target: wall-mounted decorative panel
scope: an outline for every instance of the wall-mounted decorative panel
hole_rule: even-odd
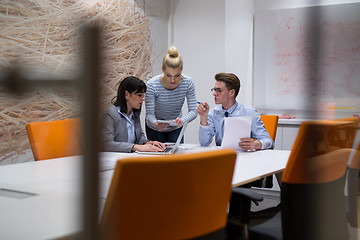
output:
[[[9,1],[5,0],[0,3],[0,74],[4,73],[14,61],[25,70],[22,74],[31,74],[35,76],[56,76],[62,78],[78,78],[81,71],[81,25],[86,24],[97,24],[101,27],[102,41],[102,94],[101,103],[103,107],[107,106],[116,94],[118,84],[125,76],[134,75],[142,79],[147,79],[151,69],[150,57],[151,53],[151,47],[149,21],[145,16],[142,5],[140,8],[134,0],[121,1],[107,0],[33,0]],[[16,162],[19,157],[26,155],[25,161],[33,159],[25,130],[25,124],[29,122],[54,120],[75,117],[79,115],[79,100],[77,91],[73,88],[61,89],[57,88],[39,89],[21,96],[16,96],[5,89],[0,89],[0,164]]]

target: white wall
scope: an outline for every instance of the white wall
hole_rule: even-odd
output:
[[[241,86],[237,101],[248,105],[252,105],[252,65],[253,21],[253,0],[244,0],[240,1],[236,0],[226,0],[225,17],[225,67],[224,72],[233,72],[238,76],[241,82]]]
[[[298,8],[302,7],[319,6],[324,5],[341,4],[357,2],[360,2],[359,0],[254,0],[254,8],[256,11],[269,10],[283,9],[290,8]]]
[[[215,106],[212,95],[209,89],[213,87],[214,83],[214,75],[219,72],[233,72],[241,79],[241,89],[237,100],[247,105],[252,105],[253,93],[252,85],[253,65],[252,53],[253,51],[253,15],[255,11],[304,7],[322,5],[359,2],[360,0],[347,1],[345,0],[302,0],[219,0],[215,1],[199,0],[172,0],[173,6],[172,12],[173,16],[168,18],[173,20],[172,29],[173,44],[178,48],[184,59],[184,69],[183,73],[192,77],[196,84],[196,91],[198,100],[203,101],[207,101],[211,107]],[[195,119],[189,126],[186,134],[185,143],[198,143],[198,129],[199,119]]]
[[[155,7],[161,9],[153,9],[152,18],[153,24],[152,28],[153,50],[152,56],[154,63],[153,71],[154,75],[161,72],[160,66],[162,58],[166,53],[167,47],[172,44],[177,47],[184,60],[184,68],[183,73],[192,77],[195,81],[197,98],[200,101],[207,101],[211,107],[215,106],[210,90],[214,84],[214,75],[219,72],[233,72],[241,79],[241,89],[237,100],[247,105],[252,105],[253,93],[252,83],[253,67],[252,63],[253,41],[253,13],[257,11],[335,4],[359,2],[360,0],[302,0],[219,0],[215,1],[201,0],[146,0],[147,7]],[[198,143],[198,128],[199,120],[197,117],[188,127],[185,139],[185,143]]]
[[[168,23],[170,15],[170,11],[169,9],[170,5],[170,1],[164,0],[153,0],[149,1],[145,1],[146,5],[145,13],[149,18],[151,22],[150,29],[151,33],[152,49],[151,57],[152,67],[152,76],[156,75],[161,73],[161,68],[162,60],[163,56],[167,53],[168,41]]]
[[[165,0],[151,0],[147,1],[141,0],[134,0],[138,7],[142,8],[146,16],[150,21],[151,42],[152,42],[151,56],[152,70],[151,76],[161,73],[161,69],[162,57],[166,54],[168,42],[168,24],[171,11],[170,12],[171,1]]]
[[[136,0],[135,1],[139,7],[142,7],[146,15],[150,21],[150,26],[152,47],[151,56],[152,70],[151,77],[161,73],[162,58],[166,54],[168,46],[168,24],[171,11],[170,10],[171,1],[165,0],[152,0],[148,1]],[[143,129],[145,132],[145,121],[146,111],[144,106],[142,109],[141,116],[140,116]]]
[[[210,90],[213,86],[214,82],[214,76],[217,72],[224,71],[225,63],[225,31],[224,27],[225,23],[225,5],[223,1],[193,0],[174,0],[173,9],[174,16],[173,35],[173,43],[178,49],[183,58],[184,64],[183,73],[193,78],[195,82],[197,100],[213,103],[212,95]],[[185,138],[185,143],[198,143],[198,134],[199,118],[196,118],[188,127]],[[183,112],[187,113],[187,107],[183,107]]]
[[[216,1],[200,0],[173,0],[173,44],[179,49],[184,61],[184,68],[183,73],[192,77],[195,81],[197,98],[200,101],[207,101],[211,107],[215,106],[212,94],[209,90],[215,85],[214,74],[221,72],[232,72],[238,75],[241,80],[242,88],[237,100],[251,105],[251,91],[252,67],[251,63],[252,49],[252,33],[252,26],[253,4],[252,0],[244,0],[240,1],[234,0],[220,0]],[[188,126],[185,139],[185,143],[198,143],[198,135],[199,117]],[[186,107],[183,112],[187,111]]]

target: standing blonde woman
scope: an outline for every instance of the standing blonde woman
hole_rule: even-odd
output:
[[[154,141],[165,142],[176,142],[184,122],[190,122],[197,117],[196,109],[197,105],[194,81],[188,76],[182,74],[183,66],[183,61],[176,47],[170,45],[167,55],[163,58],[162,69],[163,73],[152,78],[147,83],[147,90],[145,98],[146,108],[146,130],[147,138]],[[189,111],[184,116],[182,113],[182,108],[186,98]],[[172,124],[159,122],[159,120],[170,120]],[[183,143],[183,138],[181,142]]]

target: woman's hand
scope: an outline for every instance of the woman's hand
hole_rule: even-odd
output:
[[[167,127],[170,125],[167,123],[162,123],[156,122],[155,125],[158,130],[162,131]]]
[[[164,149],[155,145],[151,144],[147,144],[141,145],[135,144],[132,149],[132,151],[147,152],[160,152],[164,151]]]
[[[183,120],[180,118],[178,117],[174,120],[178,126],[179,127],[181,127],[183,124]]]
[[[162,143],[157,141],[149,141],[144,144],[149,144],[159,148],[163,151],[165,150],[165,144]]]

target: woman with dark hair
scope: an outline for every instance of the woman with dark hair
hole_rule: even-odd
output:
[[[110,152],[123,152],[146,151],[151,151],[155,152],[164,150],[165,148],[164,144],[157,141],[149,141],[145,136],[140,123],[140,113],[142,104],[145,100],[146,84],[141,80],[133,76],[129,76],[122,80],[119,86],[115,102],[105,111],[102,123],[102,136],[103,150]]]

